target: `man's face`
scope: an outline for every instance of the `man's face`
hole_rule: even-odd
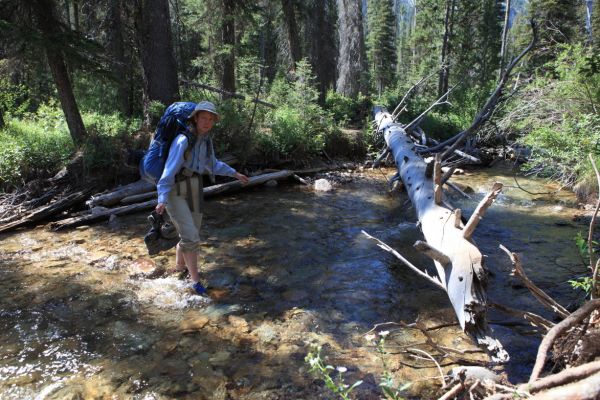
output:
[[[209,112],[205,111],[201,111],[196,114],[195,119],[195,126],[198,133],[203,135],[208,133],[214,125],[216,121],[216,116]]]

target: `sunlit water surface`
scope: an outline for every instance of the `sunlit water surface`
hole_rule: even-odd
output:
[[[289,185],[258,189],[206,202],[201,256],[202,268],[213,302],[209,304],[187,291],[188,282],[156,272],[172,266],[174,251],[152,258],[146,256],[143,236],[148,227],[144,214],[120,218],[115,221],[54,234],[41,227],[0,236],[0,397],[4,399],[61,399],[98,398],[167,399],[171,398],[258,399],[332,398],[325,387],[309,373],[304,358],[313,345],[321,345],[329,364],[346,367],[345,382],[364,381],[356,390],[359,399],[380,398],[379,381],[383,372],[381,358],[365,336],[375,325],[390,322],[418,323],[438,344],[463,351],[470,362],[485,363],[487,359],[459,329],[445,294],[419,278],[361,234],[363,229],[394,247],[410,260],[433,271],[430,261],[414,251],[411,245],[421,237],[413,210],[404,193],[389,194],[385,177],[393,175],[393,170],[346,174],[353,180],[328,193],[316,193],[304,187]],[[578,213],[573,195],[566,192],[532,195],[508,186],[480,224],[473,239],[488,258],[490,273],[489,300],[551,317],[510,274],[510,261],[497,247],[502,244],[520,255],[528,276],[567,307],[582,298],[566,281],[585,272],[573,239],[579,231],[585,234],[587,226],[572,219]],[[405,352],[411,347],[432,351],[421,329],[389,323],[378,329],[391,331],[386,340],[386,366],[398,382],[413,382],[408,394],[416,398],[430,398],[440,385],[435,364]],[[504,369],[511,381],[524,380],[531,369],[539,339],[521,322],[490,311],[491,326],[513,358]],[[495,179],[514,186],[511,171],[497,168],[455,177],[454,181],[473,188],[470,201],[449,193],[448,199],[468,217]],[[531,192],[549,192],[558,189],[541,181],[519,178],[519,184]],[[445,371],[456,365],[450,357],[437,357]]]

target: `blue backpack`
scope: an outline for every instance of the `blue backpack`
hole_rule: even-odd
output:
[[[151,183],[157,184],[162,175],[167,160],[170,147],[173,140],[178,134],[182,134],[186,136],[190,147],[195,145],[196,135],[188,130],[187,119],[196,107],[196,103],[190,102],[177,102],[172,104],[168,107],[158,123],[153,139],[148,149],[140,162],[139,168],[141,177]]]

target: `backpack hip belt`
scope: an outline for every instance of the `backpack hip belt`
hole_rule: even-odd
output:
[[[175,176],[175,180],[177,188],[177,195],[181,197],[181,186],[182,182],[185,182],[186,188],[186,200],[191,212],[195,210],[193,198],[192,189],[191,179],[196,177],[198,182],[198,200],[200,209],[197,211],[200,212],[201,211],[203,202],[203,175],[195,172],[187,168],[183,168],[182,171]]]

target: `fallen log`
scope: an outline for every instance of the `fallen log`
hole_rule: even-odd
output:
[[[21,227],[29,225],[33,223],[38,222],[51,217],[74,206],[84,202],[86,198],[90,195],[92,189],[85,189],[77,192],[72,193],[64,198],[45,206],[39,207],[23,218],[0,226],[0,232],[4,232]]]
[[[157,192],[158,191],[154,190],[153,191],[145,192],[146,193],[137,194],[132,196],[128,196],[120,200],[120,204],[126,205],[131,204],[133,204],[148,200],[153,198],[157,196]]]
[[[416,213],[426,241],[427,252],[433,258],[438,275],[451,302],[461,327],[464,331],[474,337],[478,344],[485,347],[494,361],[506,362],[509,357],[500,342],[490,336],[486,318],[486,304],[485,289],[487,280],[483,256],[471,240],[471,234],[488,206],[493,200],[501,188],[501,184],[496,185],[493,191],[478,208],[479,213],[470,219],[468,235],[466,234],[458,212],[443,206],[440,196],[441,185],[439,172],[433,177],[427,177],[427,166],[423,159],[415,152],[416,147],[401,125],[393,122],[391,115],[384,108],[376,107],[375,112],[375,121],[383,132],[386,143],[392,152],[402,181],[405,186]]]
[[[120,216],[150,210],[156,207],[157,202],[156,198],[148,201],[109,209],[94,213],[92,209],[88,214],[55,222],[51,224],[51,229],[55,231],[71,228],[91,223],[109,219],[111,215]],[[271,180],[278,180],[286,178],[292,175],[292,172],[288,170],[284,170],[252,177],[251,177],[248,184],[244,186],[240,181],[236,181],[205,187],[203,191],[205,198],[211,197],[220,194],[237,191],[243,188],[257,186]]]
[[[140,194],[151,192],[156,189],[156,185],[141,179],[139,180],[119,187],[109,192],[102,193],[93,195],[90,200],[86,201],[89,208],[99,206],[110,207],[122,203],[122,199]],[[233,155],[225,154],[220,160],[230,165],[235,165],[238,161]]]
[[[123,186],[111,192],[94,195],[87,203],[89,207],[102,206],[109,207],[118,204],[122,198],[154,190],[156,186],[153,184],[141,179],[137,181]]]

